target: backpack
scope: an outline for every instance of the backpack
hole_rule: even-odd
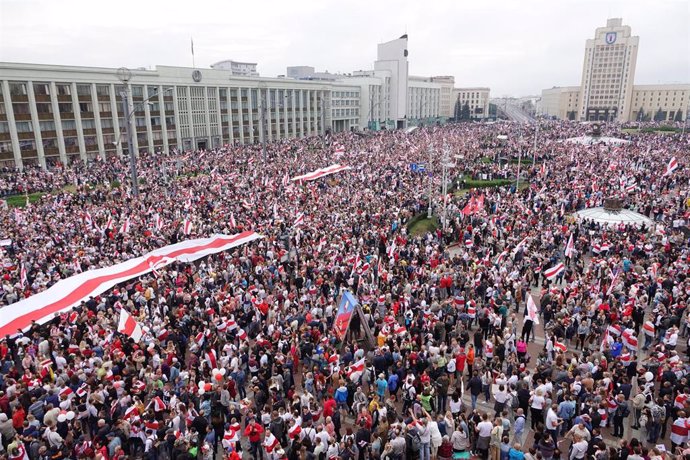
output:
[[[412,447],[412,452],[418,452],[421,447],[421,439],[419,434],[417,430],[416,429],[409,431],[407,434],[408,445]]]

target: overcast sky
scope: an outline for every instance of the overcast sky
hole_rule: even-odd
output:
[[[453,75],[457,86],[490,86],[492,96],[537,94],[544,88],[579,84],[585,40],[593,37],[595,27],[604,26],[608,17],[621,17],[640,39],[635,82],[639,84],[690,82],[690,0],[428,0],[424,1],[244,0],[167,0],[0,0],[0,61],[112,67],[152,67],[156,65],[191,66],[190,36],[194,39],[196,67],[203,68],[223,59],[257,62],[261,76],[284,74],[289,65],[312,65],[319,71],[342,72],[372,68],[376,55],[376,44],[409,33],[410,72],[414,75]]]

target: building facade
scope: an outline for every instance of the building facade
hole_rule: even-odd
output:
[[[407,116],[409,63],[408,62],[408,35],[403,35],[398,39],[377,45],[377,59],[374,64],[374,69],[379,77],[388,79],[386,86],[386,97],[388,101],[390,120],[394,123],[394,127],[400,129],[406,127]]]
[[[542,90],[541,99],[538,103],[537,113],[545,116],[582,121],[616,121],[623,122],[639,120],[676,121],[684,120],[690,107],[690,84],[634,85],[634,80],[639,43],[639,37],[632,35],[631,28],[623,24],[620,18],[607,19],[607,25],[596,29],[594,38],[586,40],[586,45],[580,86],[558,87]]]
[[[455,103],[453,105],[453,118],[461,119],[463,107],[467,104],[469,108],[469,118],[475,120],[481,120],[489,117],[490,88],[486,87],[470,87],[466,88],[454,88],[453,91]]]
[[[690,108],[690,85],[635,85],[633,91],[630,117],[628,119],[638,121],[682,121],[687,119],[688,111]]]
[[[133,70],[126,85],[119,80],[116,69],[0,63],[0,164],[13,164],[20,168],[26,163],[37,163],[44,167],[48,162],[84,160],[90,157],[128,154],[128,148],[125,133],[126,121],[131,119],[133,148],[136,152],[219,147],[226,144],[259,142],[264,135],[268,141],[291,137],[301,137],[324,134],[327,129],[336,130],[358,128],[360,117],[358,107],[352,104],[360,98],[359,86],[332,82],[317,82],[270,78],[247,78],[231,76],[231,71],[160,66],[152,70]],[[121,92],[130,93],[133,104],[129,110],[123,108]]]
[[[253,63],[242,62],[230,60],[224,60],[211,65],[211,69],[230,71],[232,76],[253,77],[258,77],[257,64]]]
[[[579,98],[579,119],[587,121],[611,121],[615,120],[627,121],[631,102],[639,41],[639,37],[631,35],[631,27],[622,25],[622,19],[618,18],[607,19],[607,25],[596,29],[594,39],[587,39],[586,44]]]
[[[542,91],[541,99],[537,103],[537,115],[552,118],[556,118],[564,120],[573,120],[577,119],[578,111],[578,105],[580,90],[580,86],[574,86],[570,87],[556,87]]]

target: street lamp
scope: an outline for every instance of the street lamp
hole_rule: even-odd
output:
[[[130,168],[132,185],[132,189],[134,197],[139,197],[138,180],[138,175],[136,161],[136,155],[133,148],[132,131],[132,118],[135,113],[134,105],[130,94],[131,90],[128,83],[132,75],[130,70],[125,67],[121,67],[117,72],[117,77],[125,86],[125,90],[121,91],[120,94],[122,101],[122,110],[123,114],[127,114],[125,118],[125,123],[130,161]],[[153,98],[170,91],[174,88],[170,87],[160,93],[156,93],[138,104],[139,108],[148,102]],[[116,147],[121,143],[122,131],[121,128],[118,141],[115,145]]]

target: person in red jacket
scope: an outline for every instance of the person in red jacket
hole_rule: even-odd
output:
[[[261,444],[261,440],[264,429],[260,423],[259,424],[253,416],[246,427],[244,431],[244,435],[248,437],[251,445],[250,449],[252,458],[257,459],[263,460],[263,450]]]
[[[337,405],[337,403],[333,397],[330,397],[324,402],[323,407],[323,415],[324,419],[327,417],[332,416],[334,412]]]

